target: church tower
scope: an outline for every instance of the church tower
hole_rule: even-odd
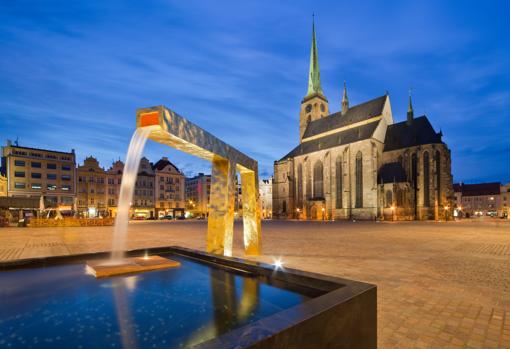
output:
[[[316,120],[329,115],[329,110],[328,101],[323,93],[320,81],[320,72],[318,58],[318,54],[315,31],[314,20],[312,26],[312,41],[310,57],[310,64],[308,80],[308,90],[306,95],[301,102],[300,119],[300,142],[302,142],[304,133],[309,122]]]

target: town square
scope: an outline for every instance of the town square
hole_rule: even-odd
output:
[[[199,348],[203,349],[414,348],[510,349],[510,140],[507,136],[510,105],[510,52],[505,1],[486,4],[431,2],[358,3],[348,2],[184,2],[152,0],[143,4],[123,1],[62,3],[54,0],[44,3],[25,1],[0,4],[0,92],[0,348]]]

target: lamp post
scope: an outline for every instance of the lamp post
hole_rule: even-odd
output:
[[[325,208],[324,207],[320,210],[322,210],[322,219],[324,222],[325,218]]]
[[[445,206],[444,208],[445,212],[445,221],[448,221],[448,214],[449,206]]]
[[[393,205],[391,206],[392,216],[392,221],[395,221],[395,205]]]
[[[297,220],[299,220],[300,216],[299,218],[300,214],[300,209],[298,208],[296,208],[296,212]]]

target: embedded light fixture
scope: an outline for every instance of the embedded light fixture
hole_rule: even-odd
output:
[[[282,258],[277,258],[279,259],[274,259],[274,261],[273,265],[274,265],[276,270],[281,269],[283,269],[283,264],[284,264],[282,260],[280,259]]]

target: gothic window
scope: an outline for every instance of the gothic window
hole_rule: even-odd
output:
[[[356,156],[355,175],[356,182],[356,186],[355,207],[359,208],[363,207],[363,178],[362,157],[362,153],[359,151]]]
[[[438,151],[436,151],[435,156],[436,173],[437,193],[437,201],[439,205],[441,201],[441,169],[440,156],[440,152]]]
[[[323,186],[323,166],[322,162],[319,160],[315,163],[314,168],[313,177],[313,196],[316,198],[322,198],[324,197]]]
[[[284,200],[282,204],[282,212],[285,213],[286,213],[287,210],[286,205],[286,201]]]
[[[343,179],[342,162],[342,160],[340,156],[339,155],[336,159],[335,166],[336,172],[335,170],[336,182],[336,207],[337,209],[342,208],[342,193],[343,187],[342,183]]]
[[[298,164],[297,175],[297,203],[298,207],[302,208],[303,191],[303,187],[302,168],[302,163]]]
[[[305,163],[306,187],[306,195],[309,200],[312,196],[312,187],[311,170],[311,166],[310,161],[308,161]]]
[[[429,208],[430,204],[430,169],[429,154],[430,153],[426,152],[423,155],[423,188],[424,206]]]
[[[325,112],[325,108],[324,104],[321,104],[320,106],[321,112]]]
[[[312,111],[312,105],[310,104],[309,103],[306,107],[306,112],[309,113]]]
[[[391,207],[393,202],[393,197],[392,192],[391,190],[387,190],[386,193],[386,207]]]

